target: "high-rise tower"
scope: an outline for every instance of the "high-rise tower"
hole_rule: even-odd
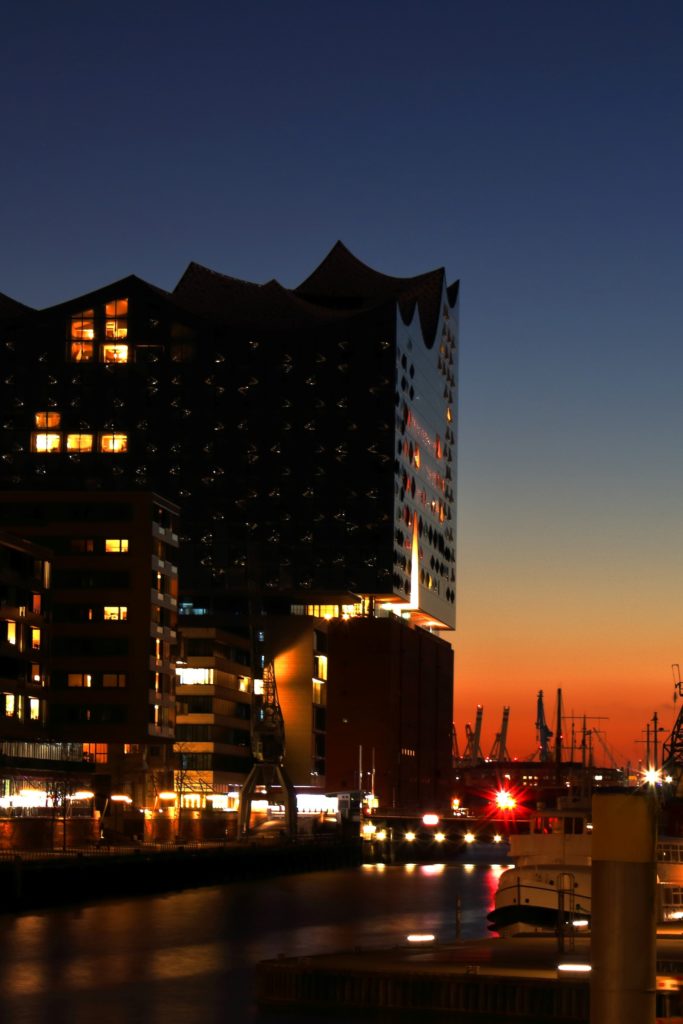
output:
[[[447,288],[442,269],[411,278],[392,278],[368,268],[337,243],[322,263],[298,288],[251,284],[191,264],[171,294],[131,277],[40,312],[5,300],[0,308],[1,365],[0,382],[0,488],[149,488],[180,504],[184,541],[181,548],[181,579],[183,587],[228,587],[286,596],[305,605],[335,603],[351,607],[366,599],[400,605],[415,620],[439,629],[453,627],[455,595],[455,470],[457,382],[457,284]]]

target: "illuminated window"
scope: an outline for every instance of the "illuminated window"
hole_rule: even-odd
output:
[[[321,706],[325,704],[324,685],[318,681],[313,681],[312,702],[316,705]]]
[[[112,434],[101,434],[99,441],[100,452],[108,453],[117,453],[126,452],[128,449],[127,434],[118,433]]]
[[[177,679],[178,683],[184,685],[212,685],[214,681],[214,672],[213,668],[182,667],[176,669]]]
[[[67,678],[67,684],[69,688],[92,688],[92,675],[89,673],[68,673]]]
[[[90,341],[71,341],[70,354],[71,361],[78,362],[85,362],[92,361],[94,357],[94,344]]]
[[[8,620],[6,626],[7,624],[7,634],[6,638],[8,643],[15,645],[17,644],[17,626],[16,621]]]
[[[40,594],[34,593],[32,596],[31,605],[31,609],[32,613],[38,615],[41,613],[42,601]]]
[[[328,670],[327,655],[317,654],[314,657],[314,671],[313,673],[316,679],[323,682],[327,680],[327,668]]]
[[[61,414],[57,412],[42,411],[35,414],[35,426],[40,429],[43,430],[50,428],[58,428],[61,423]]]
[[[108,673],[104,672],[102,678],[102,685],[106,688],[121,688],[125,687],[127,682],[125,673]]]
[[[128,334],[127,320],[128,310],[128,299],[118,299],[105,304],[105,337],[109,339],[125,339]]]
[[[60,433],[33,433],[31,437],[31,450],[35,452],[48,453],[57,452],[61,450],[62,437]]]
[[[3,694],[4,714],[5,717],[15,717],[17,710],[16,698],[14,694],[5,693]]]
[[[76,452],[89,452],[93,450],[93,434],[66,434],[66,447],[67,451]]]
[[[125,344],[113,344],[103,344],[101,348],[101,357],[103,362],[108,363],[125,363],[129,361],[129,347]]]
[[[104,606],[104,621],[127,621],[127,606]]]
[[[128,538],[121,538],[119,539],[105,539],[105,553],[124,553],[128,552]]]
[[[31,647],[35,650],[39,650],[41,646],[41,633],[40,628],[36,627],[31,627]]]
[[[83,756],[86,761],[97,763],[106,763],[108,759],[108,744],[83,743]]]
[[[71,323],[71,339],[77,341],[92,341],[94,337],[94,310],[88,310],[72,314]]]
[[[31,721],[40,721],[40,703],[39,699],[35,698],[29,698],[29,716]]]

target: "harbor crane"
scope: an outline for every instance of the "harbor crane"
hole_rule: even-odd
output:
[[[475,724],[474,731],[469,723],[466,724],[465,729],[467,740],[467,744],[463,756],[463,761],[471,765],[475,765],[483,761],[484,759],[480,743],[483,714],[483,705],[477,705]]]
[[[662,769],[673,777],[677,790],[683,773],[683,706],[681,706],[670,735],[664,742],[662,756]],[[675,706],[678,698],[683,697],[683,682],[681,678],[680,667],[677,663],[672,665],[672,670],[674,681],[674,693],[673,698]]]
[[[496,733],[495,740],[490,752],[488,760],[499,762],[511,760],[507,747],[507,736],[510,708],[509,706],[504,706],[500,733]]]
[[[546,722],[543,698],[543,690],[539,690],[537,698],[537,706],[536,725],[539,755],[542,763],[550,761],[550,740],[553,734]]]
[[[251,741],[254,764],[243,786],[239,810],[239,839],[245,839],[249,833],[252,803],[257,787],[264,789],[269,798],[275,785],[279,786],[280,801],[284,804],[286,832],[292,837],[296,835],[297,823],[296,793],[284,767],[285,741],[284,721],[278,697],[273,663],[268,661],[263,668],[262,693],[254,692],[254,701],[252,711]]]

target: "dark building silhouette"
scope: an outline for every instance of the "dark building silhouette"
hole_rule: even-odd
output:
[[[398,616],[404,629],[440,630],[453,628],[455,620],[455,466],[457,407],[457,284],[448,286],[442,269],[409,278],[390,277],[367,267],[338,242],[316,270],[294,290],[273,281],[258,286],[191,264],[171,293],[132,276],[45,310],[33,310],[0,296],[0,492],[24,490],[154,491],[180,507],[180,615],[199,628],[204,613],[217,628],[235,629],[243,638],[263,615],[264,652],[274,661],[283,702],[290,700],[277,658],[288,646],[279,626],[268,634],[268,615],[304,616],[314,621]],[[324,779],[330,742],[323,727],[327,680],[317,678],[318,653],[313,645],[290,681],[304,692],[297,718],[286,726],[305,746],[296,755],[311,784]],[[448,746],[452,715],[439,698],[440,741]],[[359,689],[376,685],[375,671],[355,680]],[[395,743],[411,750],[396,732]]]
[[[81,745],[81,758],[107,777],[116,790],[125,785],[141,806],[146,803],[149,776],[164,777],[167,789],[173,779],[172,747],[175,736],[175,672],[178,595],[177,553],[178,545],[177,507],[148,492],[118,492],[21,491],[1,494],[0,521],[7,529],[32,539],[51,552],[50,618],[40,634],[50,646],[43,656],[48,686],[36,699],[46,703],[42,729],[48,736]],[[17,625],[27,633],[30,617]]]

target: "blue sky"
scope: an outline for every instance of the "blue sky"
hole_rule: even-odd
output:
[[[456,719],[461,736],[477,701],[486,704],[485,738],[498,728],[502,703],[511,704],[511,741],[520,757],[533,749],[536,690],[561,687],[576,711],[609,717],[605,728],[618,753],[636,757],[646,719],[657,709],[668,728],[672,721],[670,664],[683,659],[681,644],[681,313],[680,309],[683,73],[683,7],[676,3],[453,2],[237,3],[120,2],[113,6],[39,0],[6,6],[0,15],[0,84],[4,188],[0,194],[0,290],[37,307],[61,301],[132,272],[170,289],[191,259],[242,278],[297,284],[339,237],[363,260],[390,274],[409,275],[441,265],[462,282],[460,423],[459,626],[456,642]]]

